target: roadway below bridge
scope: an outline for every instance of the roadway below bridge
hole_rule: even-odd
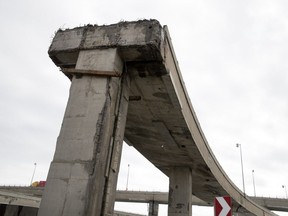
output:
[[[215,197],[229,195],[233,198],[234,211],[248,215],[276,215],[255,202],[236,187],[224,171],[210,148],[200,125],[185,87],[167,27],[162,25],[156,20],[144,20],[135,22],[123,22],[104,26],[92,25],[57,31],[48,52],[51,59],[71,81],[70,93],[59,137],[57,141],[55,154],[51,164],[43,197],[39,211],[39,216],[86,215],[111,215],[113,211],[122,145],[123,140],[135,148],[169,178],[169,199],[168,216],[192,216],[192,195],[212,206]]]
[[[39,208],[44,188],[38,187],[14,187],[0,186],[0,204],[11,205],[23,206],[35,208]],[[116,202],[145,203],[152,204],[150,205],[168,204],[168,192],[146,191],[135,191],[117,190],[116,195]],[[248,196],[249,198],[258,204],[270,210],[288,212],[288,200],[281,198],[259,197]],[[197,198],[198,197],[192,196],[192,205],[203,206],[213,206]]]

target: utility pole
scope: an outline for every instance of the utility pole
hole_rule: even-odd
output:
[[[130,164],[128,164],[128,169],[127,178],[126,187],[126,191],[128,191],[129,175],[130,168]]]
[[[246,196],[245,193],[245,189],[244,174],[243,166],[242,151],[241,144],[238,144],[237,142],[236,147],[239,147],[240,149],[241,164],[242,172],[242,178],[243,188],[244,198]]]
[[[253,181],[254,191],[254,195],[256,198],[256,194],[255,183],[254,174],[254,170],[252,170],[252,175]]]
[[[288,198],[287,193],[286,185],[282,185],[282,188],[286,189],[285,190],[286,200]]]
[[[34,163],[34,169],[31,180],[30,185],[31,186],[33,182],[34,177],[36,169],[37,163]]]

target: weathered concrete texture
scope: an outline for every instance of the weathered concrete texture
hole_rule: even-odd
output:
[[[49,49],[49,55],[57,66],[68,68],[75,67],[80,50],[85,50],[109,48],[113,48],[117,47],[122,58],[126,61],[155,61],[156,58],[159,61],[163,60],[160,52],[161,48],[161,42],[163,39],[162,28],[160,24],[157,20],[144,20],[146,21],[130,22],[122,22],[107,26],[88,25],[86,26],[73,29],[64,30],[60,30],[57,32]]]
[[[127,82],[122,82],[122,78],[101,77],[86,75],[80,76],[73,76],[70,90],[70,94],[61,130],[57,142],[54,158],[51,164],[43,197],[40,205],[39,216],[90,215],[113,215],[113,204],[107,206],[112,209],[107,209],[105,203],[107,199],[114,204],[115,193],[106,190],[111,187],[116,189],[117,176],[119,170],[117,165],[111,168],[111,164],[119,164],[122,145],[124,134],[124,130],[118,132],[114,125],[117,124],[117,119],[121,119],[118,114],[119,110],[121,110],[122,121],[124,125],[117,126],[125,128],[127,105],[123,108],[119,109],[123,84],[127,85]],[[77,62],[76,69],[87,70],[95,70],[108,71],[113,70],[122,72],[123,63],[119,63],[119,58],[113,48],[104,54],[110,60],[103,63],[103,57],[97,58],[102,55],[103,51],[86,52],[86,51],[81,52],[81,57]],[[110,169],[112,169],[117,174],[110,176]],[[118,151],[114,152],[115,145],[118,145]],[[129,96],[125,95],[127,102]],[[117,154],[112,158],[110,155]],[[116,185],[108,185],[112,183]]]
[[[171,168],[170,172],[169,183],[169,193],[168,212],[168,216],[192,216],[192,175],[191,171],[189,167],[173,167],[175,168]]]
[[[106,48],[108,49],[94,50],[86,50],[80,51],[75,69],[73,68],[62,68],[63,73],[72,73],[80,75],[81,74],[91,75],[104,76],[121,76],[123,67],[123,63],[118,54],[118,53],[117,49],[113,48]],[[110,63],[113,62],[113,64]]]
[[[122,77],[121,84],[121,90],[118,96],[118,106],[116,106],[116,119],[114,125],[113,137],[112,144],[110,147],[108,170],[106,174],[108,175],[104,189],[105,193],[104,194],[103,207],[102,211],[107,215],[113,215],[115,199],[116,199],[116,190],[118,175],[120,168],[120,164],[122,151],[122,147],[127,116],[127,111],[128,111],[130,79],[128,74],[124,73]]]

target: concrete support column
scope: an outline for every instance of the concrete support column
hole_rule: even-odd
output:
[[[192,173],[190,168],[188,167],[173,167],[175,168],[171,168],[171,170],[169,178],[169,190],[168,211],[168,216],[191,216],[192,214]]]
[[[149,212],[148,216],[158,216],[158,214],[159,204],[157,202],[151,201],[149,203]]]
[[[39,216],[81,216],[94,215],[92,216],[112,215],[113,213],[115,194],[125,126],[129,94],[128,96],[129,80],[126,73],[122,74],[123,68],[123,64],[115,49],[105,49],[103,50],[89,50],[80,52],[75,69],[70,70],[73,74],[69,97],[60,133],[57,142],[55,154],[48,175],[47,182],[39,210]]]

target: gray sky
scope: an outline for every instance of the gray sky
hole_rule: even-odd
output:
[[[88,24],[111,24],[123,20],[128,21],[153,18],[168,26],[176,54],[189,95],[203,130],[210,145],[221,165],[235,184],[242,190],[240,152],[235,143],[241,143],[243,156],[246,193],[254,196],[252,177],[253,169],[257,196],[285,197],[285,191],[281,185],[288,185],[288,142],[288,102],[287,98],[288,86],[288,0],[207,0],[195,1],[147,0],[143,2],[124,0],[97,1],[87,0],[51,0],[47,1],[25,0],[0,0],[0,24],[1,28],[0,47],[0,71],[2,75],[0,82],[0,145],[1,149],[0,166],[0,184],[30,185],[35,161],[37,165],[34,180],[45,180],[54,153],[56,141],[60,128],[68,96],[70,81],[59,70],[49,58],[47,52],[55,31],[60,28],[71,28]],[[125,145],[118,185],[119,189],[126,189],[128,165],[130,163],[129,189],[168,191],[168,179],[130,147]],[[146,214],[147,205],[117,205],[118,209],[122,208]],[[213,209],[195,207],[193,215],[202,216],[213,215]],[[165,215],[166,206],[161,206],[161,215]],[[278,215],[288,215],[287,212]]]

